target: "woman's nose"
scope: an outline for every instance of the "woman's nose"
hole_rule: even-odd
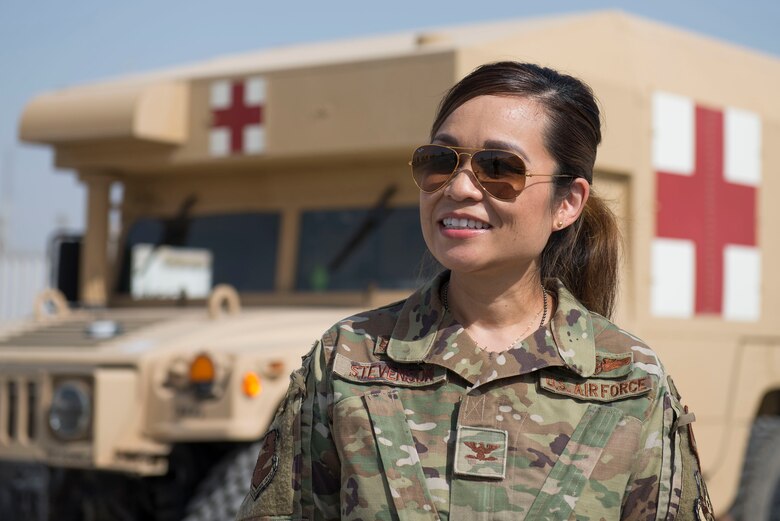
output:
[[[482,190],[471,168],[469,158],[464,158],[453,175],[444,192],[450,197],[456,200],[462,200],[470,198],[477,200],[481,199],[483,195]]]

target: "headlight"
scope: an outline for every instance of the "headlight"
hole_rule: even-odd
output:
[[[190,373],[189,378],[195,392],[195,395],[199,398],[210,398],[214,397],[214,385],[216,377],[216,366],[214,360],[207,353],[201,353],[193,360],[190,366]]]
[[[91,423],[92,407],[92,402],[89,388],[85,382],[73,380],[63,382],[56,387],[49,413],[49,425],[53,433],[58,437],[64,440],[73,440],[86,437]]]

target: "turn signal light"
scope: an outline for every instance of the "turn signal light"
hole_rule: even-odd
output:
[[[212,383],[215,378],[215,366],[213,361],[207,354],[199,354],[193,361],[190,366],[189,376],[191,383],[198,384]]]
[[[250,371],[245,373],[242,381],[242,389],[244,393],[247,397],[253,398],[260,394],[262,390],[262,386],[260,378],[256,373]]]

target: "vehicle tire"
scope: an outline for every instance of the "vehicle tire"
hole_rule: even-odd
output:
[[[201,482],[187,508],[187,513],[183,521],[233,521],[248,491],[251,476],[262,444],[258,442],[240,447],[227,454],[220,462],[211,469],[205,479]]]
[[[736,521],[780,521],[780,451],[777,447],[780,443],[780,417],[772,416],[761,416],[756,419],[752,428],[744,463],[737,499],[730,512]]]
[[[137,503],[137,518],[152,521],[179,521],[185,513],[187,498],[191,496],[196,488],[198,481],[205,471],[208,460],[207,454],[199,457],[197,449],[187,445],[181,445],[174,447],[169,456],[168,472],[163,476],[143,478],[140,482],[142,492]]]

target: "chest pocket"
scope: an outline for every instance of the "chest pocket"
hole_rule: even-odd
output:
[[[435,392],[446,379],[445,370],[431,367],[388,363],[384,361],[364,362],[353,361],[338,353],[334,361],[334,372],[338,377],[334,382],[334,395],[340,396],[333,409],[334,435],[340,453],[342,469],[342,519],[385,519],[390,518],[404,520],[438,520],[438,515],[429,491],[415,440],[403,401],[415,402],[414,396],[424,396],[435,402]]]
[[[541,520],[568,519],[581,492],[599,461],[610,438],[618,423],[624,415],[621,410],[607,406],[590,404],[560,456],[551,470],[525,519]]]
[[[376,444],[396,511],[400,520],[437,520],[438,517],[428,490],[411,430],[407,422],[403,406],[396,389],[365,394],[364,398],[374,429]]]

